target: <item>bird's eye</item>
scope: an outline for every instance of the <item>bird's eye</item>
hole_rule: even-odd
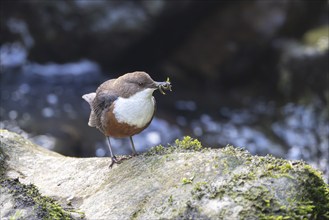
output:
[[[142,87],[143,85],[144,87],[144,83],[143,82],[139,82],[138,85]]]

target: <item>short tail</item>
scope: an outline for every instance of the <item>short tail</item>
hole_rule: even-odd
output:
[[[97,93],[88,93],[90,94],[86,94],[82,96],[83,99],[88,102],[91,108],[91,111],[89,119],[88,124],[90,127],[96,127],[97,123],[97,119],[96,115],[93,110],[92,107],[92,103],[95,98],[96,94]]]
[[[96,96],[96,93],[88,93],[90,94],[86,94],[82,96],[83,99],[89,103],[89,105],[92,105],[92,103]]]

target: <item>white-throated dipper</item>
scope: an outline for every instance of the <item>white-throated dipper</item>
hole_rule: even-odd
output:
[[[155,100],[152,94],[158,88],[162,94],[166,94],[162,90],[171,90],[171,85],[168,78],[166,82],[155,82],[147,73],[140,71],[128,73],[117,78],[106,81],[99,86],[95,92],[83,95],[82,98],[88,102],[91,108],[91,111],[88,125],[99,129],[107,138],[112,161],[109,168],[120,161],[113,155],[110,139],[110,137],[119,138],[130,137],[131,144],[133,155],[137,155],[133,141],[132,136],[139,133],[149,125],[153,118],[155,111]]]

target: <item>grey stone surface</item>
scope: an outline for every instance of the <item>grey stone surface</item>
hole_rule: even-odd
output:
[[[1,192],[5,192],[1,196],[1,220],[14,216],[18,209],[14,201],[15,196],[11,197],[15,189],[8,190],[5,180],[14,180],[28,186],[34,185],[42,195],[53,199],[75,219],[183,219],[255,219],[265,217],[324,217],[328,212],[329,191],[318,172],[300,161],[289,161],[268,156],[264,157],[252,156],[244,150],[228,147],[221,149],[203,149],[198,141],[187,137],[166,148],[159,146],[144,154],[125,161],[109,170],[110,158],[77,158],[67,157],[44,149],[36,145],[16,134],[5,130],[1,130]],[[25,219],[29,215],[24,211],[20,211],[20,216]]]

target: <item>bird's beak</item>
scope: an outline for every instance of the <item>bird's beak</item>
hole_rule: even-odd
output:
[[[164,95],[167,94],[163,91],[166,90],[172,91],[171,86],[171,84],[168,78],[167,81],[163,82],[155,82],[156,87],[158,88],[160,92]]]

